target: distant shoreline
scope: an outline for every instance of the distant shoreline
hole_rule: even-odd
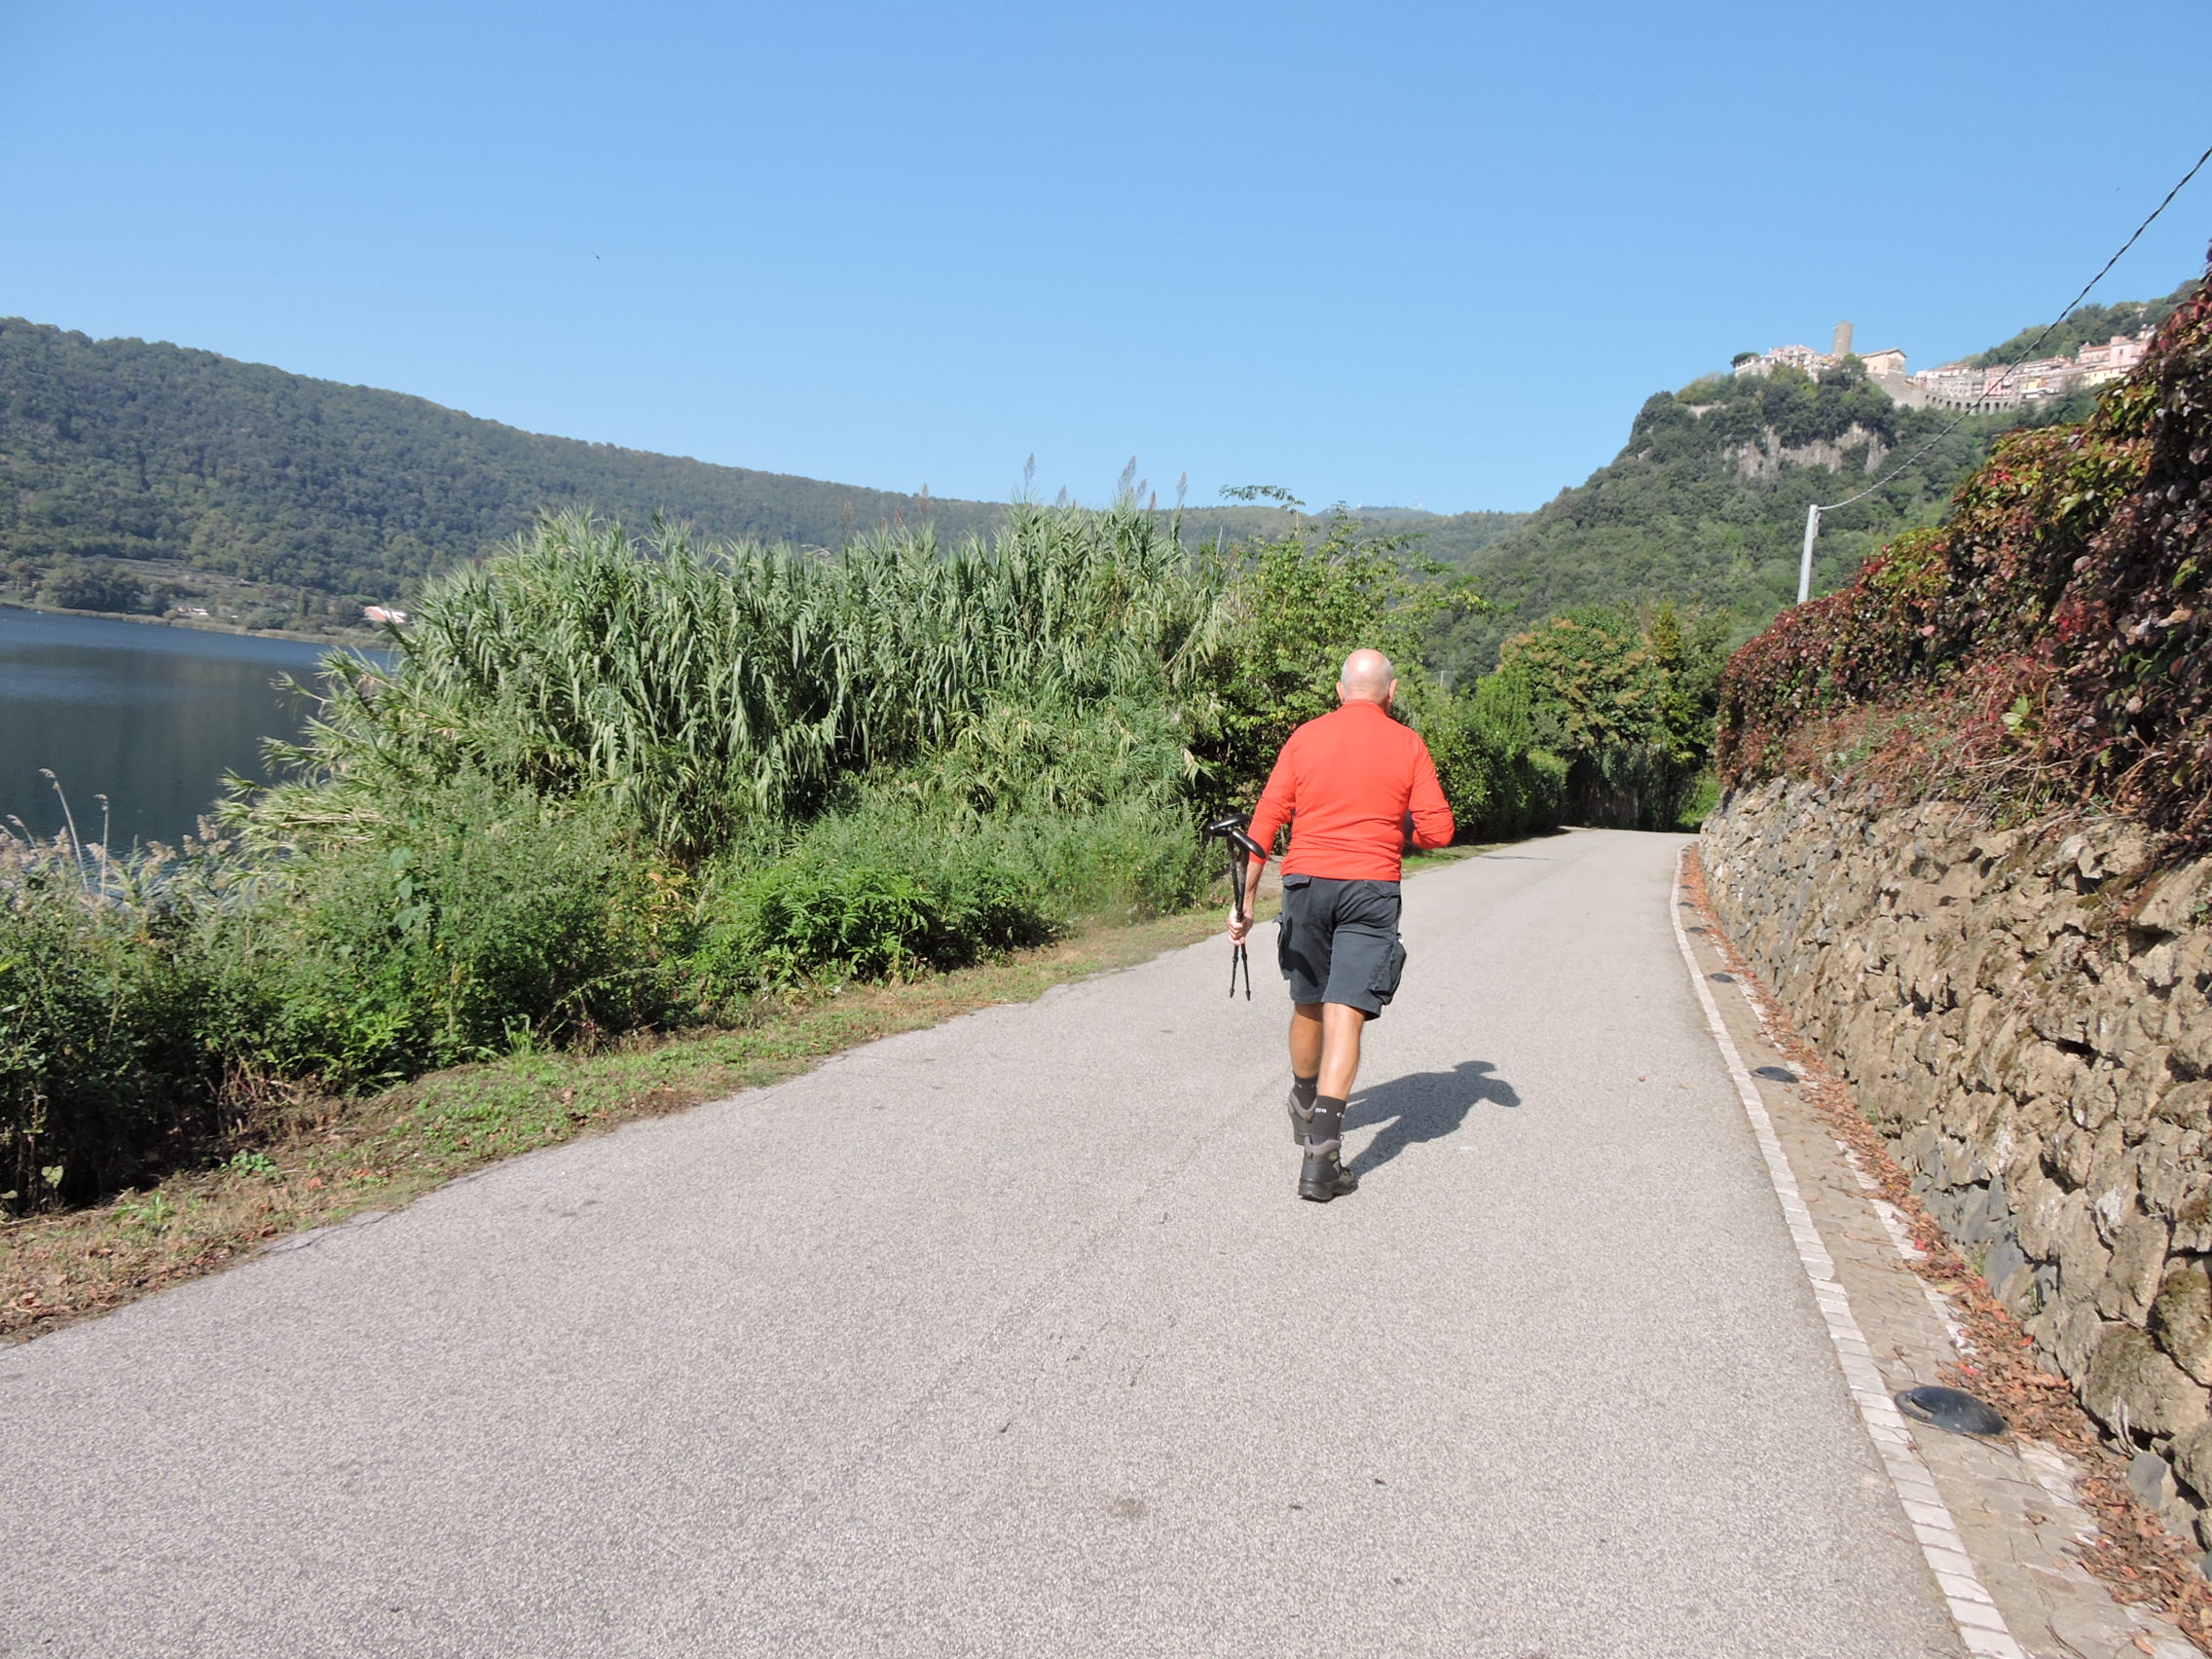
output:
[[[308,633],[284,629],[251,629],[211,619],[80,609],[51,606],[14,599],[0,599],[0,608],[47,614],[92,618],[252,638],[276,639],[295,643],[373,649],[384,648],[382,632],[365,638],[361,633],[334,634]]]

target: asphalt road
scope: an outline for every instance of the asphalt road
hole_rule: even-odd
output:
[[[1934,1585],[1864,1436],[1669,929],[1676,838],[1583,831],[1484,855],[1408,885],[1406,987],[1371,1038],[1348,1141],[1363,1190],[1327,1207],[1296,1200],[1272,929],[1257,936],[1258,1001],[1226,1002],[1224,941],[856,1051],[792,1083],[498,1166],[375,1224],[345,1228],[0,1355],[0,1652],[159,1655],[1382,1655],[1920,1659],[1958,1651]]]

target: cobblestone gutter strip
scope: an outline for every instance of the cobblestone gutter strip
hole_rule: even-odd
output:
[[[1964,1259],[1922,1202],[1877,1128],[1857,1109],[1856,1099],[1728,940],[1709,903],[1697,851],[1685,851],[1681,884],[1714,952],[1732,974],[1769,1041],[1803,1078],[1803,1099],[1827,1124],[1879,1203],[1898,1217],[1911,1246],[1903,1251],[1907,1267],[1946,1303],[1964,1358],[1946,1370],[1944,1381],[1988,1399],[2007,1417],[2018,1441],[2043,1443],[2069,1457],[2079,1473],[2078,1498],[2096,1525],[2078,1544],[2077,1557],[2120,1604],[2148,1605],[2164,1614],[2199,1650],[2212,1654],[2212,1588],[2171,1531],[2132,1493],[2123,1463],[2108,1449],[2065,1380],[2038,1364],[2031,1339]],[[1709,1019],[1719,1029],[1717,1012],[1691,954],[1677,907],[1676,928]],[[1780,1155],[1769,1124],[1760,1136],[1771,1168]],[[1758,1096],[1747,1075],[1736,1076],[1750,1111]],[[1744,1072],[1726,1040],[1732,1074]],[[1759,1105],[1753,1127],[1766,1120]]]
[[[1671,913],[1678,948],[1711,1031],[1735,1085],[1851,1393],[1968,1651],[1991,1659],[2027,1659],[1978,1575],[1935,1481],[1919,1458],[1906,1423],[1890,1396],[1765,1107],[1697,965],[1677,905]],[[1694,865],[1695,849],[1684,849],[1684,889]]]

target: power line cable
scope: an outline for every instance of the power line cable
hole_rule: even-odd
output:
[[[1994,385],[2002,388],[2020,365],[2034,359],[2035,353],[2056,329],[2064,323],[2190,182],[2212,159],[2212,147],[2208,147],[2139,226],[2049,324],[2004,370]],[[1805,603],[1809,596],[1813,552],[1822,516],[1853,504],[1889,483],[1957,430],[1975,411],[1963,410],[1958,418],[1879,479],[1840,502],[1809,505],[1800,575],[1798,603]]]

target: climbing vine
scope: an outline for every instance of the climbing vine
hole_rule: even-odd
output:
[[[2205,574],[2212,562],[2212,285],[2204,285],[2164,322],[2139,371],[2107,390],[2087,423],[2011,433],[1961,489],[1943,526],[1899,537],[1840,591],[1788,611],[1733,656],[1722,679],[1718,757],[1731,786],[1769,776],[1851,772],[1915,794],[1960,796],[2016,809],[2074,803],[2123,812],[2189,843],[2212,840],[2212,620],[2206,610]]]

